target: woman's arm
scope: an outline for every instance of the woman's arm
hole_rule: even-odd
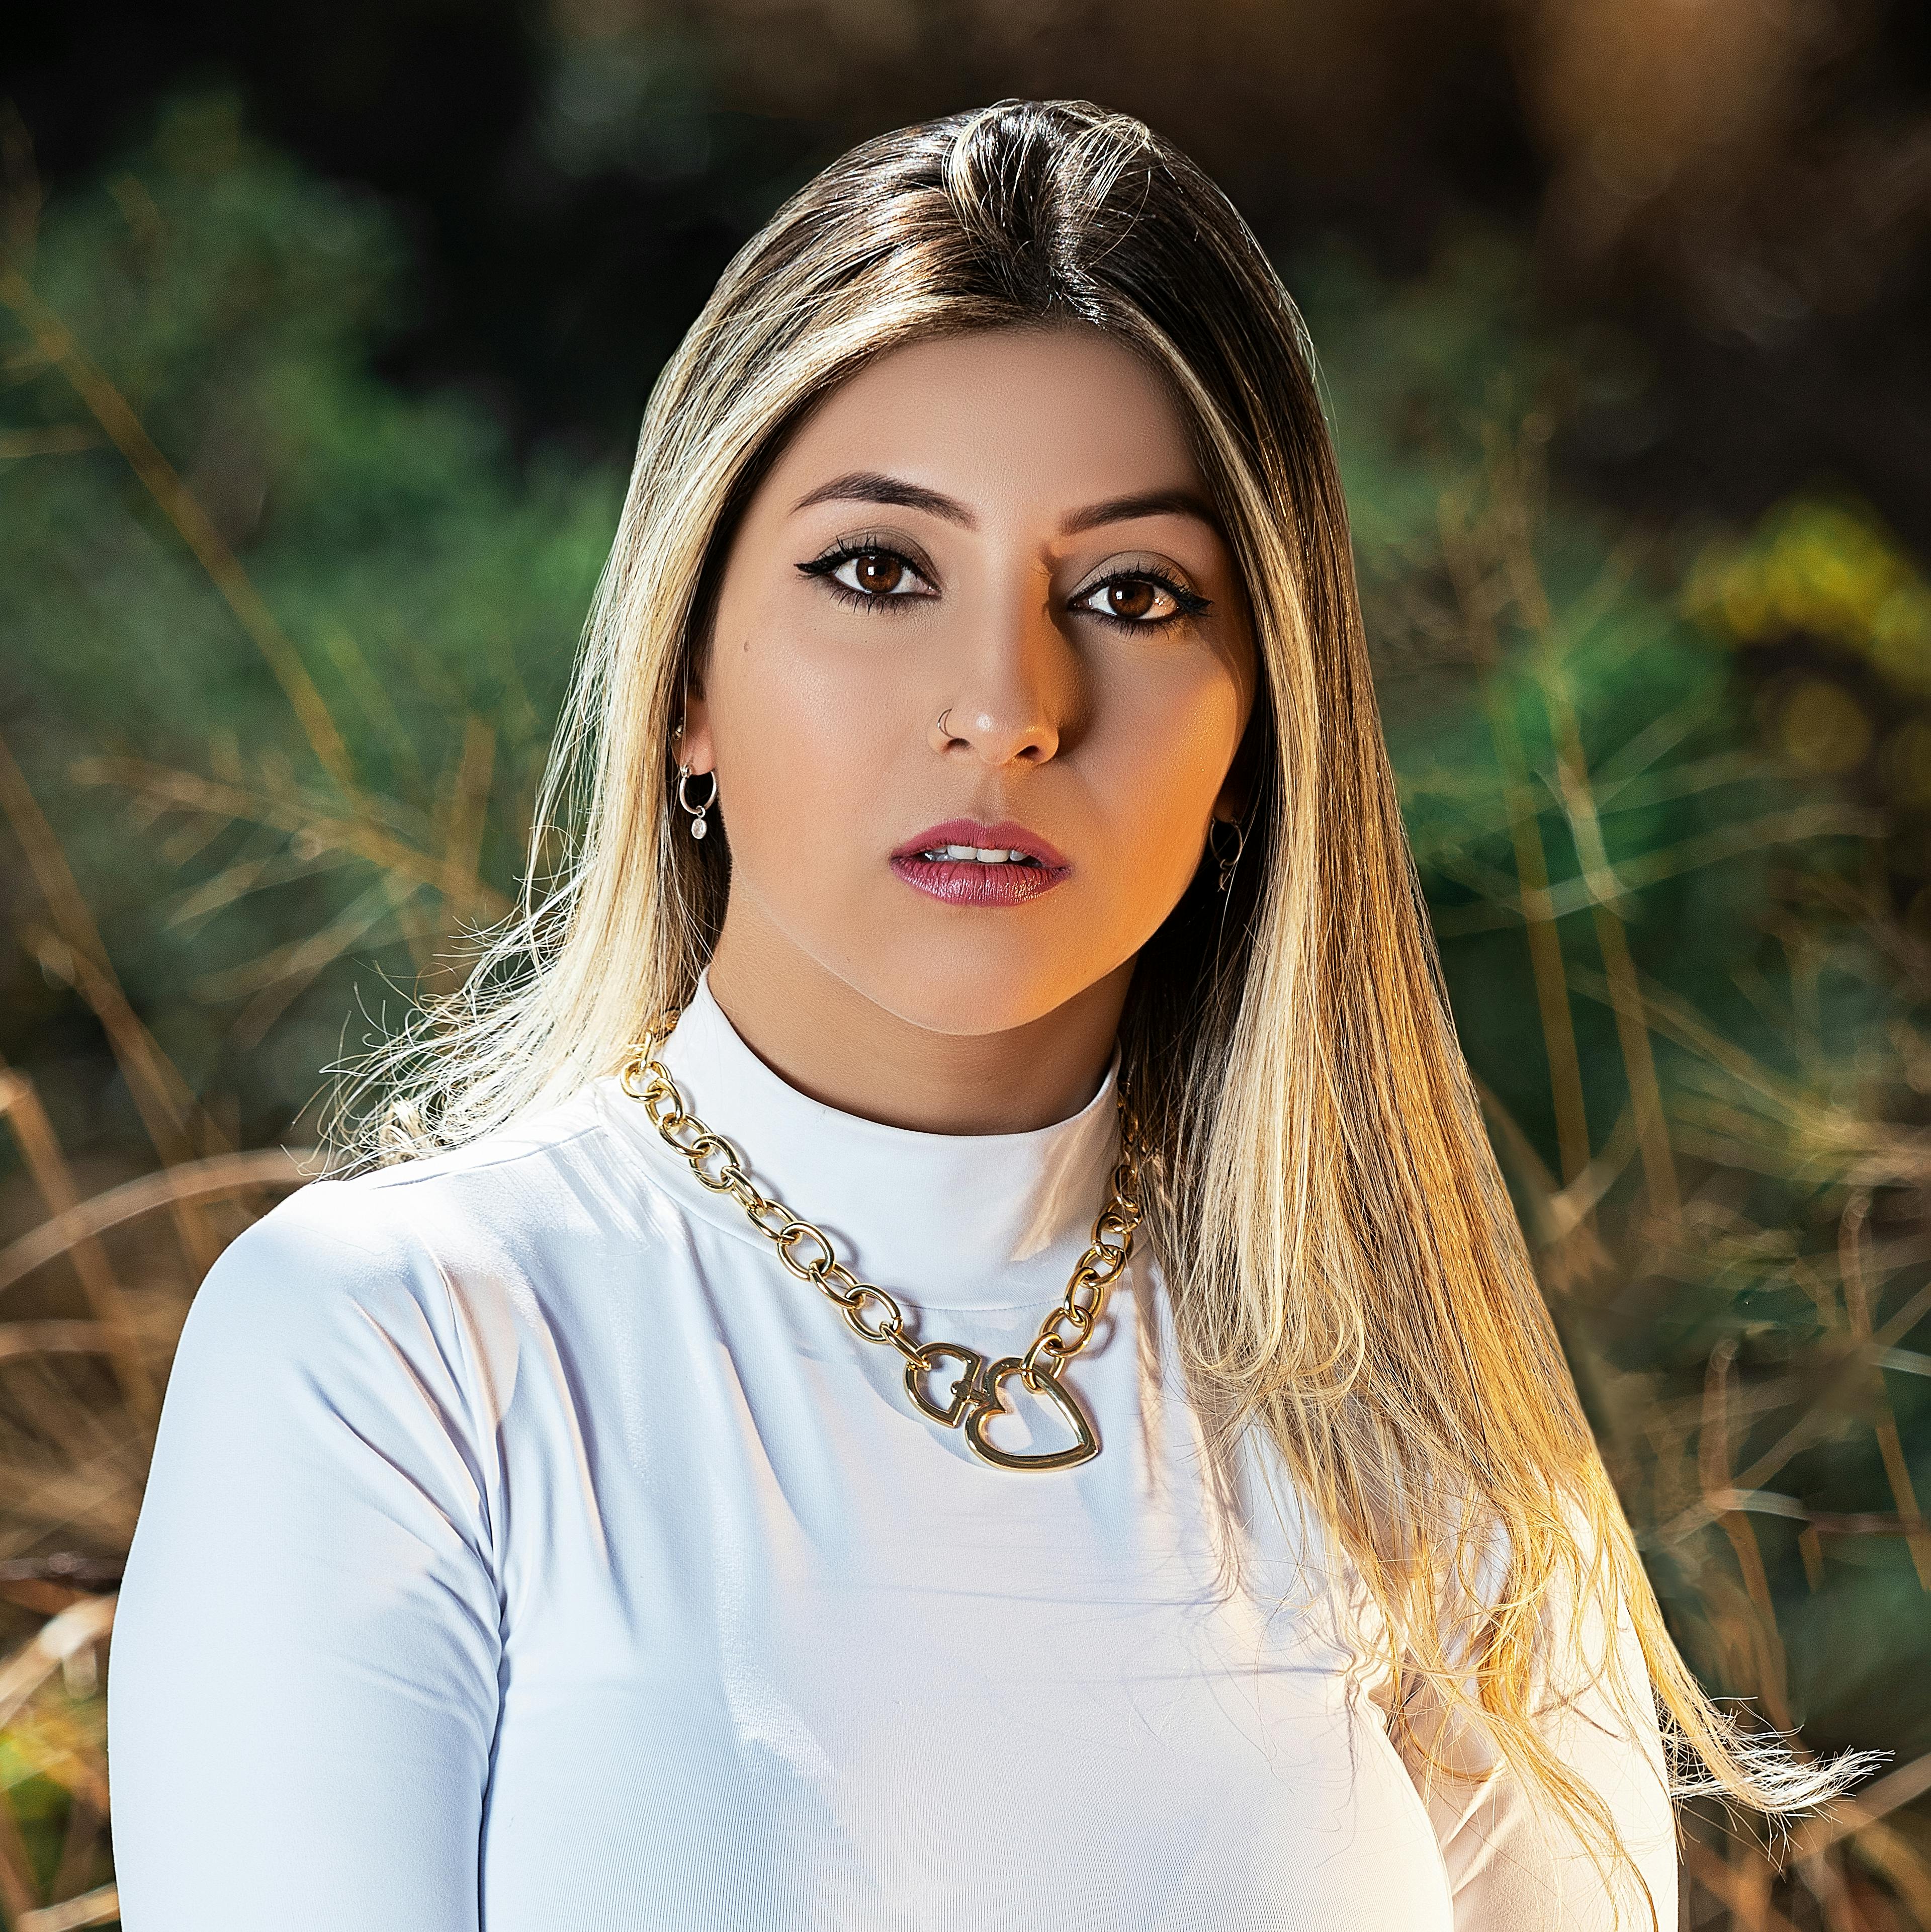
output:
[[[1537,1802],[1471,1724],[1444,1714],[1438,1697],[1423,1689],[1411,1700],[1407,1714],[1414,1737],[1397,1743],[1426,1802],[1453,1894],[1456,1932],[1649,1932],[1649,1904],[1625,1868],[1610,1889],[1582,1844],[1546,1801]],[[1678,1922],[1678,1858],[1673,1808],[1666,1792],[1660,1736],[1640,1650],[1627,1620],[1619,1624],[1617,1652],[1639,1709],[1633,1719],[1621,1713],[1603,1676],[1603,1622],[1599,1612],[1585,1619],[1582,1644],[1552,1648],[1567,1693],[1546,1694],[1539,1727],[1562,1763],[1603,1800],[1650,1891],[1658,1932],[1675,1932]],[[1469,1778],[1429,1777],[1418,1746]]]
[[[489,1525],[492,1430],[473,1426],[460,1330],[439,1270],[410,1241],[370,1231],[379,1193],[355,1185],[316,1184],[239,1239],[208,1276],[181,1333],[118,1607],[109,1663],[109,1741],[117,1876],[127,1932],[475,1932],[479,1833],[497,1709],[501,1623]]]

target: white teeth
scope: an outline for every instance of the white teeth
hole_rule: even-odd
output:
[[[1015,848],[980,848],[964,844],[950,844],[929,848],[918,856],[930,862],[948,860],[970,860],[987,865],[1011,863],[1027,865],[1033,862],[1030,854]]]

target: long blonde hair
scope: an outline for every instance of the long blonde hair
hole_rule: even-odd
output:
[[[1150,1144],[1149,1214],[1189,1383],[1220,1441],[1262,1427],[1377,1612],[1397,1683],[1429,1685],[1569,1819],[1604,1870],[1633,1868],[1603,1801],[1560,1761],[1534,1721],[1552,1606],[1585,1606],[1633,1625],[1685,1790],[1717,1790],[1771,1811],[1816,1802],[1844,1777],[1740,1734],[1702,1692],[1672,1643],[1580,1406],[1483,1126],[1447,1006],[1380,728],[1339,479],[1302,319],[1249,228],[1204,174],[1138,121],[1080,101],[1008,102],[892,133],[858,146],[796,194],[738,254],[652,392],[628,492],[540,808],[530,886],[462,994],[397,1045],[380,1071],[393,1094],[379,1130],[394,1156],[471,1139],[611,1070],[647,1015],[687,999],[716,939],[727,885],[727,840],[676,838],[670,734],[736,518],[802,411],[868,358],[938,332],[1057,324],[1096,327],[1144,355],[1169,381],[1221,511],[1249,598],[1263,672],[1249,748],[1255,779],[1247,842],[1225,916],[1216,892],[1190,892],[1138,960],[1120,1035]],[[1456,1636],[1444,1610],[1460,1585],[1488,1572],[1479,1627]]]

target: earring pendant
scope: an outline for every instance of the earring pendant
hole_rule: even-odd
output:
[[[715,771],[705,775],[712,778],[712,791],[702,805],[694,805],[688,796],[687,787],[692,774],[688,766],[679,764],[677,795],[679,804],[691,817],[691,836],[696,840],[701,840],[707,835],[707,812],[715,804],[718,791],[718,779]]]
[[[1218,866],[1218,890],[1223,894],[1230,892],[1234,875],[1246,843],[1246,830],[1240,824],[1216,820],[1210,832],[1210,845]],[[1223,856],[1215,835],[1222,824],[1228,824],[1235,835],[1232,850]]]

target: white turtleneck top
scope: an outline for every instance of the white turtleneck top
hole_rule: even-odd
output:
[[[234,1243],[205,1280],[181,1334],[120,1602],[109,1664],[109,1754],[120,1898],[127,1932],[776,1932],[913,1927],[919,1932],[1605,1932],[1612,1912],[1594,1868],[1501,1772],[1432,1789],[1392,1744],[1373,1676],[1350,1664],[1288,1492],[1262,1457],[1210,1480],[1179,1376],[1156,1259],[1142,1242],[1090,1345],[1066,1370],[1104,1444],[1096,1460],[1048,1474],[996,1470],[910,1406],[896,1351],[861,1342],[724,1196],[708,1192],[612,1079],[456,1153],[301,1190]],[[1087,1241],[1117,1150],[1117,1062],[1084,1109],[1039,1131],[963,1137],[892,1129],[814,1103],[761,1063],[701,985],[663,1054],[694,1112],[735,1142],[758,1185],[831,1233],[856,1273],[901,1294],[922,1333],[997,1354],[1022,1351]],[[1669,1928],[1676,1924],[1676,1851],[1653,1726],[1627,1732],[1587,1685],[1548,1718],[1567,1760],[1606,1797]],[[1022,1412],[995,1438],[1021,1447],[1034,1418]],[[1450,1735],[1444,1753],[1480,1766],[1480,1750]]]

